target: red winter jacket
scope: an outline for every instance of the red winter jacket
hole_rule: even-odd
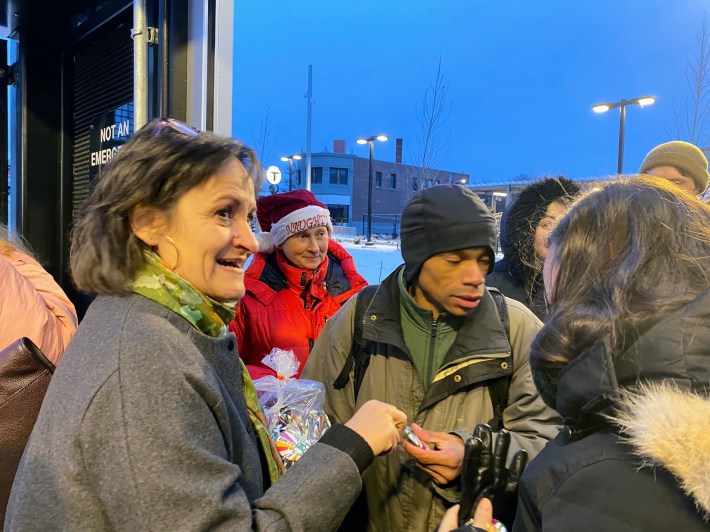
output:
[[[338,311],[343,303],[367,285],[366,281],[356,270],[353,258],[341,245],[330,239],[327,257],[315,271],[297,268],[288,263],[280,249],[271,254],[256,253],[245,274],[246,294],[239,303],[235,319],[230,324],[230,328],[237,336],[239,354],[246,364],[252,380],[276,373],[260,362],[274,347],[293,351],[300,363],[297,378],[301,374],[312,347],[327,320]]]

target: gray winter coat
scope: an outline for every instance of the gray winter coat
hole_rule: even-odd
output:
[[[202,334],[181,316],[140,295],[98,297],[91,306],[52,381],[14,483],[5,524],[5,531],[26,530],[171,530],[331,530],[337,527],[361,489],[357,463],[345,452],[325,443],[316,443],[278,483],[265,492],[260,451],[249,420],[243,394],[242,376],[233,333],[215,339]]]
[[[448,432],[471,432],[476,424],[489,421],[495,415],[488,385],[510,373],[510,345],[499,319],[495,303],[487,291],[479,306],[465,321],[426,394],[403,339],[400,321],[398,269],[381,284],[365,314],[363,337],[375,343],[356,401],[352,380],[340,391],[331,387],[343,367],[352,347],[356,298],[352,298],[327,324],[316,343],[303,373],[304,378],[321,381],[326,385],[326,411],[334,423],[347,419],[367,400],[376,399],[392,404],[407,414],[409,422],[414,422],[431,431]],[[446,506],[443,492],[435,488],[429,476],[416,466],[412,458],[399,447],[394,453],[376,459],[363,475],[367,507],[356,512],[367,517],[369,531],[420,531],[435,530],[441,522]],[[560,419],[556,412],[546,406],[538,395],[532,380],[528,360],[530,345],[540,326],[539,320],[521,303],[506,298],[514,358],[508,405],[503,414],[503,425],[512,432],[511,454],[524,447],[533,458],[558,431]]]

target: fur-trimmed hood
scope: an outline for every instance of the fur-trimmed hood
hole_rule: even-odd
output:
[[[646,466],[662,465],[676,477],[684,491],[693,498],[706,520],[710,519],[710,398],[684,391],[672,384],[656,383],[641,386],[636,392],[622,392],[619,409],[611,418],[621,429],[622,436],[626,438]]]
[[[570,361],[558,374],[556,384],[556,409],[565,419],[565,430],[573,439],[598,429],[600,417],[608,424],[609,418],[620,427],[622,437],[627,439],[644,464],[661,465],[676,477],[679,485],[691,496],[707,520],[710,515],[710,291],[706,290],[682,308],[649,325],[622,353],[613,357],[607,341],[590,346]]]
[[[550,204],[555,201],[572,199],[580,193],[581,189],[577,184],[563,176],[540,179],[529,184],[522,190],[517,198],[504,213],[501,222],[500,245],[505,258],[498,264],[495,271],[499,271],[501,266],[505,267],[507,271],[519,284],[527,286],[530,282],[526,280],[533,276],[531,264],[534,259],[534,235],[537,226]]]

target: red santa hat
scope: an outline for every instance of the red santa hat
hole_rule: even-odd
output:
[[[324,226],[332,234],[332,224],[329,211],[324,204],[320,203],[309,190],[299,189],[290,192],[260,197],[257,201],[257,219],[263,232],[257,235],[260,252],[269,253],[273,252],[276,246],[280,246],[291,236],[314,227]]]

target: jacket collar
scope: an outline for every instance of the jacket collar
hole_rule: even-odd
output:
[[[246,290],[263,303],[268,305],[279,291],[291,286],[287,276],[291,275],[291,281],[300,285],[300,272],[307,272],[307,280],[312,276],[312,270],[303,270],[295,268],[286,262],[291,271],[284,272],[277,261],[277,252],[268,254],[260,253],[254,254],[245,274],[245,284]],[[315,284],[318,284],[319,274],[323,274],[323,280],[326,284],[324,288],[340,303],[367,285],[367,281],[357,272],[352,256],[338,243],[332,239],[329,242],[327,261],[319,266]]]
[[[710,404],[709,389],[704,396],[680,390],[676,385],[667,382],[643,385],[635,392],[623,392],[619,401],[620,406],[612,420],[621,427],[621,433],[644,463],[649,466],[661,465],[674,474],[683,490],[694,499],[699,510],[703,513],[706,520],[710,520],[710,442],[707,435],[710,431]]]
[[[398,279],[400,310],[400,314],[401,320],[408,320],[415,327],[428,333],[431,331],[432,325],[434,320],[432,310],[422,307],[414,298],[410,293],[406,285],[406,280],[402,269]],[[439,333],[445,330],[458,330],[464,318],[457,317],[449,313],[441,313],[436,320],[438,324],[437,329]]]
[[[585,417],[593,416],[617,401],[622,390],[635,387],[644,382],[672,382],[683,389],[701,391],[710,389],[710,325],[710,291],[705,291],[684,307],[648,328],[619,356],[613,358],[607,341],[591,346],[581,353],[562,369],[558,375],[556,408],[563,417],[583,422]]]
[[[289,288],[299,291],[303,290],[309,283],[314,290],[324,292],[323,287],[328,266],[328,254],[326,253],[324,259],[315,270],[296,267],[289,262],[281,249],[277,249],[275,253],[276,255],[276,262]]]
[[[451,363],[466,356],[505,353],[510,354],[511,348],[498,316],[496,307],[492,297],[486,290],[479,306],[468,316],[462,320],[456,339],[445,359],[442,368]],[[375,294],[366,312],[363,328],[363,339],[393,345],[409,355],[409,351],[404,343],[401,325],[399,277],[405,266],[401,265],[384,280]]]

